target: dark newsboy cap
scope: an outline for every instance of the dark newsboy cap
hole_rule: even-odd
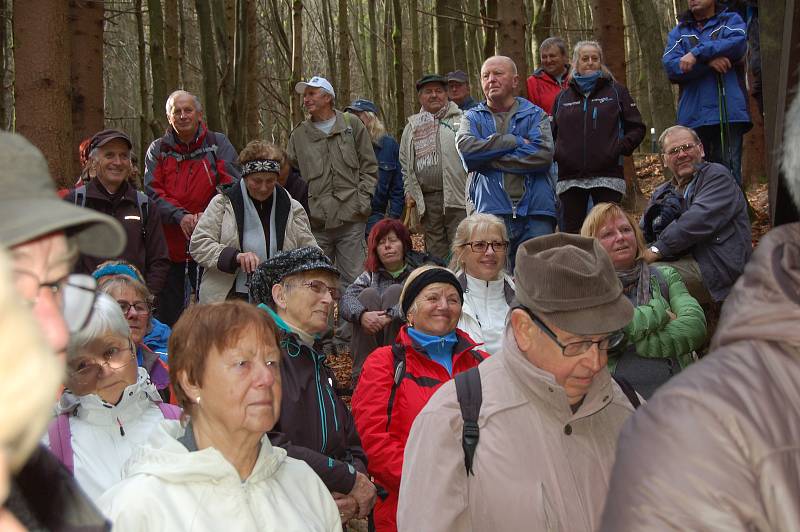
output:
[[[607,333],[624,328],[633,318],[633,307],[625,295],[610,258],[597,239],[559,232],[525,241],[517,250],[515,272],[516,291],[515,295],[518,302],[536,314],[545,318],[557,327],[573,334],[590,335]]]
[[[132,143],[127,134],[119,130],[113,129],[104,129],[104,130],[97,132],[92,138],[89,145],[89,152],[106,144],[116,139],[122,140],[127,144],[129,149],[132,149]]]
[[[273,285],[279,283],[286,277],[298,273],[315,270],[322,270],[333,274],[339,278],[340,274],[320,249],[314,246],[309,246],[280,253],[260,264],[252,274],[249,285],[251,299],[255,304],[264,303],[272,307],[273,302],[271,290]]]
[[[416,89],[419,93],[425,84],[432,83],[438,83],[447,88],[447,78],[444,77],[438,74],[426,74],[416,82]]]

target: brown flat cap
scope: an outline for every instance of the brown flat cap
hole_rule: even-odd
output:
[[[556,233],[526,241],[517,249],[515,275],[517,301],[538,315],[542,316],[559,328],[574,334],[586,335],[603,334],[624,328],[633,318],[633,306],[625,296],[609,256],[596,239],[565,233]]]
[[[89,145],[89,151],[96,149],[112,141],[118,139],[123,141],[127,144],[129,149],[132,149],[132,143],[128,135],[120,130],[112,129],[105,129],[96,133],[92,138]]]

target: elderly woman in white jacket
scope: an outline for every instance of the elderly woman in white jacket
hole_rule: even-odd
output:
[[[165,417],[178,418],[181,410],[176,406],[164,404],[146,370],[137,365],[135,348],[128,323],[117,302],[109,294],[101,293],[97,297],[89,323],[80,331],[72,335],[68,347],[67,375],[66,388],[57,405],[57,416],[51,423],[45,441],[51,450],[74,475],[81,488],[94,500],[122,478],[122,468],[135,446],[145,441],[153,430]]]
[[[103,495],[97,504],[121,531],[183,530],[234,531],[256,530],[341,532],[342,526],[336,503],[320,479],[305,462],[287,457],[285,449],[272,447],[266,433],[276,424],[281,406],[281,356],[274,323],[263,310],[240,301],[227,301],[208,305],[194,305],[185,311],[174,327],[170,340],[170,372],[176,396],[188,415],[188,422],[164,421],[147,442],[134,452],[126,467],[126,478]]]
[[[306,210],[277,182],[283,153],[278,146],[261,140],[253,140],[239,154],[243,179],[234,183],[212,199],[194,230],[190,243],[190,255],[204,269],[199,291],[199,302],[209,303],[232,298],[248,299],[247,278],[260,263],[280,252],[317,244],[311,230]]]
[[[491,214],[475,213],[461,221],[456,230],[449,267],[455,272],[464,291],[464,298],[461,317],[457,327],[464,331],[475,341],[484,344],[483,349],[492,355],[499,350],[505,325],[505,320],[514,296],[514,281],[505,271],[506,257],[509,243],[505,223],[499,218]]]

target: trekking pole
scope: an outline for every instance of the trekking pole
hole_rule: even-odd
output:
[[[720,119],[720,130],[721,150],[727,163],[726,166],[733,172],[733,159],[732,148],[730,142],[731,134],[727,106],[727,100],[723,73],[717,73],[718,95],[718,103]],[[752,223],[756,218],[755,210],[750,203],[745,191],[743,180],[740,167],[740,173],[739,177],[741,182],[736,180],[736,176],[734,174],[734,180],[738,185],[744,197],[746,204],[749,218]]]

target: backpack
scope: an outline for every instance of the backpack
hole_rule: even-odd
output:
[[[454,379],[463,422],[462,435],[462,447],[464,451],[464,463],[467,475],[474,475],[472,468],[475,453],[479,440],[479,430],[478,421],[482,400],[482,388],[478,366],[456,375]],[[634,408],[638,409],[641,403],[634,389],[626,379],[613,377]]]
[[[52,454],[67,468],[70,473],[74,475],[74,455],[71,443],[71,432],[69,422],[70,413],[62,413],[52,420],[48,428],[49,443]],[[165,419],[174,420],[179,420],[182,412],[178,406],[161,402],[155,404],[157,404]]]
[[[149,204],[149,199],[146,194],[136,189],[137,200],[137,204],[140,216],[141,224],[141,230],[143,241],[146,241],[147,233],[146,229],[147,225]],[[86,185],[82,185],[75,188],[75,192],[74,205],[81,207],[85,207],[86,201]]]

